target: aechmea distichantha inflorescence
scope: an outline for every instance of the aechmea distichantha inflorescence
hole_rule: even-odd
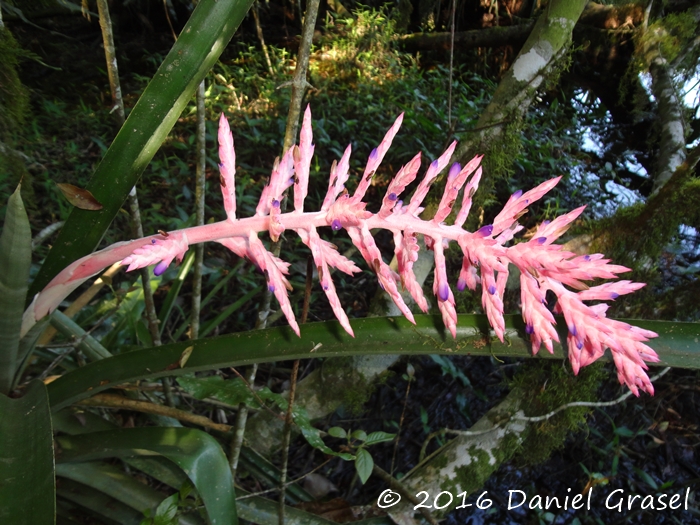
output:
[[[412,270],[420,249],[416,235],[423,235],[427,248],[433,250],[435,262],[433,291],[445,325],[455,337],[457,319],[454,296],[446,271],[445,251],[450,242],[457,242],[463,253],[463,263],[455,288],[476,290],[480,282],[483,308],[498,338],[504,340],[503,296],[511,263],[520,270],[522,312],[535,354],[542,344],[553,353],[553,341],[559,341],[554,318],[545,298],[548,290],[558,298],[553,312],[563,314],[568,327],[567,349],[574,372],[600,358],[608,347],[617,367],[619,380],[639,396],[639,388],[653,394],[645,362],[658,362],[658,355],[643,342],[658,335],[606,317],[607,304],[586,305],[584,301],[609,301],[645,285],[622,280],[589,287],[583,282],[595,279],[614,279],[629,268],[611,264],[601,254],[578,256],[553,243],[583,211],[584,206],[540,225],[528,242],[508,244],[523,227],[517,222],[529,206],[558,184],[559,176],[525,192],[515,192],[491,224],[471,233],[463,229],[482,172],[478,156],[463,167],[456,163],[449,167],[446,184],[435,216],[430,220],[420,219],[421,205],[437,176],[447,168],[457,142],[431,163],[410,199],[402,200],[404,189],[417,178],[421,163],[420,153],[401,168],[389,184],[378,213],[369,212],[363,199],[375,173],[399,129],[404,115],[400,115],[377,148],[370,153],[365,170],[352,195],[345,186],[349,176],[350,145],[340,160],[332,164],[327,194],[319,211],[304,211],[313,149],[310,109],[306,108],[299,142],[276,161],[253,217],[236,218],[234,141],[227,120],[221,115],[219,131],[220,180],[227,220],[118,244],[81,259],[64,270],[36,298],[26,316],[38,320],[55,308],[68,293],[97,271],[119,260],[131,270],[155,264],[155,274],[161,274],[175,257],[180,261],[191,244],[209,241],[219,242],[241,257],[251,260],[264,273],[269,291],[275,295],[293,331],[300,333],[287,292],[291,288],[287,278],[290,265],[271,253],[257,235],[266,230],[274,241],[286,230],[293,230],[310,249],[322,288],[343,328],[353,336],[352,327],[337,295],[331,274],[333,268],[351,275],[361,270],[318,235],[318,227],[345,230],[385,290],[410,322],[414,317],[399,292],[399,287],[407,290],[424,313],[430,306]],[[385,261],[371,234],[372,229],[390,230],[393,234],[398,274]],[[280,204],[292,185],[294,210],[283,213]],[[444,223],[456,206],[456,217],[453,224]]]

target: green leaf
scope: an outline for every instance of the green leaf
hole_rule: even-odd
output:
[[[393,441],[396,435],[396,434],[379,431],[377,431],[369,434],[366,439],[365,442],[366,445],[371,445],[379,443]]]
[[[363,441],[367,440],[367,435],[365,431],[360,429],[356,430],[351,433],[351,438],[356,439]]]
[[[148,427],[146,428],[129,428],[71,436],[61,436],[56,438],[62,449],[61,462],[82,461],[99,458],[144,455],[154,453],[162,455],[174,462],[184,470],[196,488],[205,505],[211,525],[237,524],[237,520],[233,482],[227,459],[217,441],[206,433],[197,429]]]
[[[33,295],[44,288],[52,278],[70,263],[94,250],[119,210],[128,194],[177,120],[199,85],[225,48],[252,4],[252,0],[200,0],[177,40],[130,114],[106,154],[86,188],[104,206],[99,212],[73,209],[31,288]]]
[[[0,523],[16,525],[53,525],[55,510],[55,493],[53,445],[51,422],[47,392],[44,384],[39,381],[33,381],[29,386],[25,395],[19,399],[12,399],[0,394]]]
[[[176,493],[166,498],[158,505],[154,519],[154,525],[177,525],[175,519],[178,510],[179,494]]]
[[[454,355],[493,355],[515,357],[532,357],[530,345],[522,319],[515,315],[505,316],[506,327],[504,344],[490,336],[488,321],[484,315],[458,315],[457,340],[452,339],[446,331],[439,316],[415,315],[415,326],[403,318],[369,318],[353,321],[355,339],[347,335],[337,321],[304,324],[299,338],[287,326],[226,335],[214,338],[180,342],[149,349],[137,350],[94,362],[65,374],[47,386],[52,410],[56,411],[117,384],[169,376],[179,376],[199,371],[244,366],[248,364],[316,357],[394,354],[419,355],[440,353]],[[675,366],[700,369],[700,345],[695,340],[700,337],[700,323],[684,323],[653,321],[634,321],[634,325],[657,332],[661,336],[648,342],[658,352],[661,360],[658,366]],[[539,352],[537,359],[562,359],[564,355],[560,345],[555,345],[553,354]],[[189,346],[195,347],[185,367],[179,368],[182,352]],[[559,319],[559,328],[565,333],[567,329],[563,319]]]
[[[128,475],[121,468],[102,462],[92,461],[81,463],[60,463],[56,465],[56,475],[62,479],[59,490],[64,488],[64,483],[67,479],[77,483],[72,487],[77,490],[68,495],[61,491],[62,496],[92,511],[105,516],[105,522],[109,523],[120,514],[126,516],[133,515],[127,511],[133,508],[137,513],[137,519],[134,523],[140,523],[143,516],[147,514],[152,516],[166,495]],[[200,525],[204,522],[195,516],[181,516],[180,525]],[[100,499],[109,506],[99,507]],[[134,524],[133,520],[120,522]],[[85,489],[94,489],[96,493]],[[111,511],[115,507],[115,512]]]
[[[328,430],[328,434],[333,437],[340,438],[345,438],[347,435],[346,431],[343,428],[339,427],[332,427]]]
[[[31,231],[27,215],[20,194],[20,185],[9,198],[3,229],[0,238],[0,304],[0,393],[6,394],[10,392],[19,363],[18,357],[23,310],[27,293],[31,260]]]
[[[371,474],[373,469],[374,463],[373,459],[370,453],[364,448],[360,448],[356,454],[355,467],[362,484],[366,483],[369,478]]]

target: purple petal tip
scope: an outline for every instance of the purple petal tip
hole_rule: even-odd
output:
[[[534,328],[531,324],[527,324],[525,328],[525,332],[528,334],[533,334],[534,332]]]
[[[495,285],[490,285],[488,288],[488,292],[492,295],[494,295],[496,293],[496,289]]]
[[[610,299],[613,300],[617,299],[619,296],[619,294],[614,292],[613,291],[610,295]]]
[[[392,192],[387,196],[390,201],[395,201],[397,200],[397,196],[396,193]]]
[[[337,231],[341,229],[342,228],[342,224],[341,223],[338,219],[334,219],[331,224],[332,229],[335,231]]]
[[[438,159],[436,159],[431,163],[430,168],[431,168],[435,170],[436,169],[440,166],[439,165]]]
[[[459,173],[461,169],[460,163],[456,162],[451,166],[451,167],[449,171],[449,176],[448,174],[449,179],[452,179],[456,177]]]
[[[274,293],[275,289],[275,286],[273,284],[269,284],[268,287],[269,292]]]
[[[569,333],[570,331],[571,335],[575,337],[577,334],[577,330],[575,325],[571,325],[569,328]]]
[[[374,148],[371,152],[369,158],[369,159],[373,161],[377,159],[378,153],[377,148]]]
[[[439,286],[438,290],[438,294],[441,301],[447,301],[449,297],[449,288],[447,284],[443,283]]]
[[[482,237],[486,237],[491,235],[493,230],[493,224],[484,226],[477,231],[476,234]]]
[[[277,199],[273,199],[272,202],[272,206],[279,209],[280,203]]]
[[[512,194],[512,198],[515,199],[519,198],[522,194],[522,189],[518,190]]]
[[[540,237],[536,239],[536,242],[540,245],[544,244],[546,242],[547,238],[545,237]]]
[[[461,292],[465,290],[467,285],[465,280],[460,278],[457,282],[457,290]]]
[[[576,343],[577,348],[580,350],[583,348],[583,342],[577,340]]]
[[[161,261],[155,267],[153,271],[153,272],[155,276],[159,276],[163,274],[166,270],[168,266],[168,265]]]

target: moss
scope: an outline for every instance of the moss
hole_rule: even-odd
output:
[[[343,405],[348,412],[356,415],[361,413],[365,404],[374,391],[374,385],[357,371],[352,357],[341,357],[326,360],[323,365],[322,377],[324,397],[334,399],[341,399]]]
[[[27,113],[29,97],[26,89],[21,83],[17,70],[19,60],[23,54],[23,52],[8,29],[0,30],[0,62],[4,65],[0,70],[0,140],[6,141],[11,136],[18,131],[25,119]]]
[[[529,361],[513,379],[512,386],[524,392],[522,406],[526,416],[537,416],[545,414],[564,404],[575,401],[592,401],[596,399],[596,394],[604,374],[603,365],[599,362],[582,369],[578,376],[574,376],[570,369],[557,362]],[[591,409],[586,407],[574,407],[562,411],[549,419],[529,425],[523,434],[517,461],[525,465],[538,464],[548,459],[552,452],[562,447],[569,432],[582,428]]]

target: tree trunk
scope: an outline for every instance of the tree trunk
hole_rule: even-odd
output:
[[[528,109],[538,89],[553,69],[558,60],[566,53],[572,37],[572,31],[587,2],[583,0],[552,0],[537,21],[530,35],[510,69],[506,73],[495,92],[491,102],[481,116],[477,125],[477,130],[461,143],[455,154],[455,158],[463,164],[476,154],[487,152],[493,149],[493,145],[503,140],[508,124],[519,121]]]

